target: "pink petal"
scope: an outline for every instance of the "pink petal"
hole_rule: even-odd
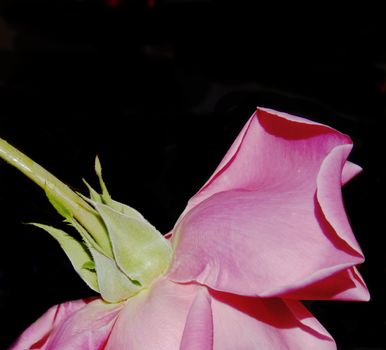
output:
[[[285,301],[278,299],[265,299],[237,296],[224,293],[214,292],[212,303],[214,330],[214,350],[274,349],[279,350],[332,350],[336,349],[335,343],[329,334],[320,324],[305,308],[299,301]]]
[[[191,306],[186,322],[181,343],[180,350],[194,350],[198,349],[203,350],[213,350],[213,324],[211,304],[211,299],[206,288],[201,288],[198,292],[196,297]]]
[[[347,161],[346,162],[344,165],[342,173],[342,184],[346,184],[348,182],[354,177],[359,174],[362,170],[363,169],[359,166],[351,162]]]
[[[62,350],[84,349],[95,350],[103,349],[110,334],[116,318],[122,307],[122,304],[110,304],[105,302],[101,299],[96,299],[63,321],[54,331],[47,345],[47,350],[61,349]]]
[[[344,165],[353,145],[343,145],[334,148],[322,163],[317,179],[317,199],[325,217],[331,227],[341,239],[344,242],[353,250],[353,254],[362,254],[361,250],[352,232],[345,210],[342,199],[341,189],[342,181],[342,173]]]
[[[191,198],[185,211],[187,211],[215,193],[233,189],[256,189],[274,184],[276,182],[282,182],[283,178],[292,179],[306,177],[308,173],[317,171],[321,161],[331,149],[340,144],[351,144],[350,138],[327,126],[319,124],[303,118],[259,107],[248,121],[211,177],[196,195]]]
[[[199,289],[203,288],[196,285],[182,285],[176,284],[165,279],[160,279],[154,283],[150,289],[142,291],[132,298],[128,299],[117,320],[108,342],[106,346],[106,350],[128,349],[143,350],[155,349],[160,350],[179,350],[187,318],[194,300]],[[202,302],[201,298],[195,302],[200,309]],[[190,318],[195,318],[194,313],[196,311],[191,311]]]
[[[122,306],[118,304],[108,304],[100,299],[86,301],[82,300],[73,302],[68,302],[52,308],[41,318],[23,333],[11,349],[13,350],[38,349],[50,350],[57,349],[65,350],[82,349],[98,350],[103,348],[107,340],[116,317],[119,311]]]
[[[45,349],[48,339],[54,328],[63,322],[67,318],[78,310],[84,307],[89,302],[86,300],[77,300],[75,301],[71,301],[51,307],[47,312],[25,330],[15,342],[9,350],[40,349]]]
[[[282,295],[283,298],[298,299],[331,300],[362,301],[368,301],[370,297],[368,290],[356,267],[352,267],[310,285],[305,286],[304,288],[296,289],[287,293]]]
[[[319,283],[362,262],[363,256],[349,226],[342,202],[341,191],[342,181],[347,181],[360,169],[345,161],[352,146],[349,138],[328,127],[298,118],[265,110],[257,110],[212,177],[196,196],[189,203],[187,209],[178,222],[174,230],[173,242],[176,254],[168,277],[179,282],[195,281],[217,290],[245,295],[274,296],[297,294],[302,291],[302,298],[314,298],[322,292],[333,297],[338,290],[331,284]],[[345,290],[358,287],[348,275],[338,294],[343,295]],[[351,295],[359,294],[360,299],[367,298],[364,294],[350,291]],[[325,291],[328,286],[334,290]]]

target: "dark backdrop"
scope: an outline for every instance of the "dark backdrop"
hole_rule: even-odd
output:
[[[346,205],[354,230],[367,258],[361,269],[373,299],[368,303],[314,302],[309,305],[314,314],[334,336],[341,349],[385,349],[386,316],[385,297],[386,262],[385,243],[385,194],[384,141],[386,110],[386,37],[381,9],[350,5],[343,10],[313,4],[307,8],[284,7],[276,3],[271,7],[240,1],[184,1],[158,0],[152,8],[150,2],[127,0],[102,2],[97,0],[1,0],[0,8],[0,135],[25,152],[75,189],[85,191],[81,177],[96,185],[93,169],[94,155],[100,155],[106,181],[114,198],[138,208],[162,233],[170,230],[186,202],[211,174],[240,130],[257,105],[278,109],[328,124],[352,136],[355,144],[351,160],[363,166],[364,172],[344,189]],[[22,223],[32,221],[59,225],[61,220],[47,202],[42,192],[10,166],[0,162],[0,348],[5,349],[15,337],[50,306],[67,300],[81,298],[92,294],[75,273],[57,244],[48,235]]]

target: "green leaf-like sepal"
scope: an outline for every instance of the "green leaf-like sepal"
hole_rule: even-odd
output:
[[[85,182],[89,189],[91,199],[75,192],[50,173],[21,152],[0,138],[0,156],[27,176],[44,190],[50,202],[61,216],[78,231],[83,242],[79,241],[65,232],[50,226],[39,224],[33,224],[46,231],[58,241],[68,257],[76,271],[87,284],[94,290],[101,293],[102,298],[109,302],[119,302],[131,297],[149,285],[167,270],[172,258],[172,250],[168,241],[136,210],[112,199],[102,178],[102,167],[97,157],[95,161],[95,169],[102,191],[102,195],[92,189],[90,185]]]
[[[91,200],[95,202],[103,203],[103,201],[102,197],[97,191],[93,189],[89,183],[84,179],[82,179],[84,183],[87,187],[89,191],[89,195]],[[84,196],[80,194],[79,195],[84,199]]]
[[[61,181],[37,163],[8,143],[4,140],[0,138],[0,157],[15,167],[42,188],[55,199],[56,208],[58,212],[66,216],[70,213],[92,236],[107,255],[112,256],[111,246],[106,234],[105,228],[99,217],[95,213],[90,205]]]
[[[89,271],[94,271],[96,270],[95,265],[96,264],[92,261],[88,261],[82,265],[82,269],[91,270]]]
[[[128,299],[138,293],[143,288],[134,283],[120,270],[115,261],[107,257],[96,250],[92,248],[90,250],[93,256],[95,264],[100,292],[104,300],[114,303]]]
[[[45,187],[45,191],[46,195],[50,202],[60,215],[64,217],[66,222],[70,223],[79,233],[89,248],[91,246],[98,250],[102,252],[106,255],[111,258],[113,257],[111,247],[111,245],[106,228],[98,214],[91,206],[89,210],[100,221],[100,225],[103,229],[104,233],[103,237],[103,247],[99,243],[97,243],[93,237],[74,217],[71,212],[66,206],[64,202],[52,191],[47,187]],[[109,250],[102,248],[104,247],[109,247]],[[87,197],[83,199],[88,200]]]
[[[96,272],[83,266],[93,266],[94,264],[90,255],[85,245],[78,241],[74,238],[65,232],[61,230],[47,225],[32,223],[32,225],[36,226],[44,230],[57,240],[64,251],[70,260],[75,270],[86,283],[90,288],[99,293],[99,290]]]
[[[119,202],[112,199],[109,193],[102,176],[102,169],[100,161],[98,157],[96,157],[95,162],[95,170],[99,180],[100,185],[102,192],[102,194],[97,193],[88,183],[84,181],[86,184],[90,192],[90,198],[94,201],[98,203],[102,203],[107,205],[113,209],[121,213],[130,217],[135,218],[141,221],[146,221],[142,215],[142,214],[133,208],[129,206]]]
[[[100,161],[98,157],[99,156],[96,156],[95,161],[95,171],[98,177],[100,186],[102,191],[102,192],[101,196],[104,202],[111,200],[111,197],[103,180],[102,175],[102,169]]]
[[[104,204],[98,203],[93,204],[101,216],[107,228],[113,250],[115,260],[122,271],[133,280],[139,281],[143,286],[147,286],[157,277],[164,273],[170,263],[172,255],[172,250],[168,241],[150,224],[146,221],[140,220],[121,213]]]

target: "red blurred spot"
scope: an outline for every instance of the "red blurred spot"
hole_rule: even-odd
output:
[[[120,1],[121,0],[105,0],[107,6],[112,7],[117,7],[119,5]]]
[[[147,5],[150,10],[155,4],[155,0],[145,0],[147,1]]]
[[[383,82],[379,84],[379,89],[381,93],[386,93],[386,81],[383,81]]]

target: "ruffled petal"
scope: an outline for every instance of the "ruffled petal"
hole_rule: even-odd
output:
[[[113,304],[107,303],[101,299],[95,299],[62,321],[53,331],[46,346],[46,350],[58,350],[56,349],[67,350],[81,349],[88,350],[102,350],[110,334],[116,318],[122,307],[122,304]]]
[[[175,249],[174,259],[169,274],[170,279],[180,282],[196,281],[217,290],[239,294],[269,297],[302,293],[302,299],[314,299],[322,293],[333,297],[337,291],[333,284],[323,284],[327,279],[363,262],[363,256],[349,225],[342,201],[341,186],[361,169],[346,160],[352,146],[349,138],[328,127],[299,118],[260,109],[249,122],[210,180],[189,203],[187,209],[176,225],[172,239]],[[339,293],[342,297],[346,290],[358,287],[348,275]],[[360,299],[365,299],[364,293],[350,292],[352,296],[360,294]],[[334,287],[330,292],[325,290],[327,286]]]
[[[39,349],[45,350],[58,349],[64,350],[83,349],[95,350],[102,349],[108,337],[115,318],[122,305],[112,304],[108,304],[100,299],[89,299],[69,302],[53,307],[37,321],[28,328],[20,337],[10,349],[12,350]]]
[[[350,226],[343,203],[341,190],[342,182],[342,174],[346,160],[352,148],[352,145],[342,145],[334,148],[325,159],[322,164],[317,179],[317,200],[324,215],[324,216],[331,228],[344,243],[353,250],[353,254],[358,253],[356,254],[362,255],[361,250],[355,238]]]
[[[362,170],[363,169],[359,166],[349,161],[346,161],[342,173],[342,183],[343,185],[350,181],[353,178],[359,174]]]
[[[303,288],[295,289],[282,295],[283,298],[301,300],[313,299],[316,300],[334,300],[357,301],[368,301],[370,298],[369,292],[363,280],[358,271],[355,267],[352,267],[321,280],[310,285],[308,285]]]
[[[188,315],[185,326],[181,343],[180,350],[194,350],[198,349],[203,350],[213,350],[213,322],[211,304],[211,299],[206,288],[201,288],[198,292],[194,301],[193,302]]]
[[[61,304],[53,306],[36,321],[25,330],[10,348],[9,350],[41,349],[46,349],[47,342],[54,329],[67,318],[86,305],[87,301],[82,299],[82,300],[71,301]]]
[[[189,200],[185,213],[215,193],[236,189],[252,190],[270,187],[285,182],[299,182],[312,175],[314,179],[324,157],[336,146],[342,144],[352,144],[351,138],[329,127],[303,118],[264,108],[257,108],[256,112],[250,118],[213,174],[197,194]],[[354,169],[348,172],[354,175]]]
[[[307,310],[299,301],[289,301],[278,299],[264,299],[238,296],[224,293],[213,292],[212,297],[213,322],[214,326],[214,350],[235,350],[264,349],[287,350],[335,350],[336,346],[334,341],[323,327]]]
[[[160,279],[154,283],[150,289],[142,291],[134,297],[127,300],[125,305],[116,321],[108,342],[106,346],[106,350],[126,349],[145,350],[153,349],[162,350],[178,350],[180,347],[182,336],[191,306],[199,288],[205,288],[194,285],[182,285],[171,282],[165,279]],[[200,305],[200,300],[196,302]]]

